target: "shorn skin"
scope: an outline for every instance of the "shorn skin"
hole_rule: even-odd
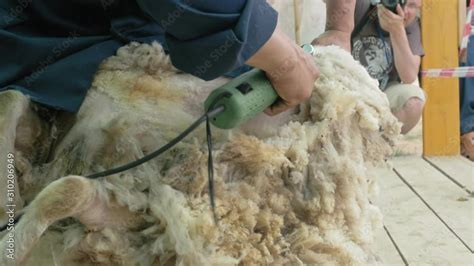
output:
[[[234,130],[213,129],[216,200],[219,227],[213,223],[207,191],[207,155],[204,126],[162,156],[129,171],[92,181],[81,176],[118,166],[139,158],[165,144],[203,113],[202,104],[211,90],[226,82],[223,77],[208,83],[174,69],[159,44],[150,45],[133,43],[120,49],[116,55],[103,62],[73,126],[49,154],[49,160],[32,160],[22,143],[13,144],[16,136],[12,126],[17,126],[22,116],[12,114],[1,122],[0,129],[10,133],[0,143],[12,149],[23,166],[18,178],[20,194],[28,204],[21,220],[15,227],[15,261],[7,258],[7,235],[0,242],[0,265],[35,265],[30,252],[52,230],[61,232],[62,245],[53,247],[57,265],[250,265],[266,264],[307,265],[322,264],[357,265],[378,264],[372,249],[375,230],[381,227],[382,221],[380,210],[368,201],[377,194],[377,181],[371,170],[376,165],[384,164],[400,131],[400,125],[390,112],[387,99],[363,68],[345,51],[337,47],[316,47],[315,61],[321,72],[310,100],[297,108],[275,117],[261,115]],[[4,92],[0,96],[14,99],[9,102],[27,115],[28,99],[16,92]],[[48,147],[51,136],[32,134],[22,137],[21,142],[36,142]]]

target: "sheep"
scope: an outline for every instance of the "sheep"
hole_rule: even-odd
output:
[[[228,81],[223,77],[207,83],[174,68],[160,45],[132,43],[119,49],[116,55],[103,62],[73,125],[54,146],[49,139],[44,141],[52,150],[46,162],[30,165],[18,181],[26,197],[29,204],[23,211],[23,217],[15,227],[15,261],[8,257],[8,233],[0,241],[1,265],[28,263],[29,254],[47,230],[55,226],[62,232],[64,247],[57,259],[59,265],[156,265],[289,264],[293,265],[316,264],[377,264],[376,258],[371,249],[374,239],[374,231],[382,225],[381,211],[369,200],[377,195],[377,183],[372,168],[385,162],[400,132],[400,125],[390,112],[387,99],[360,64],[353,60],[350,54],[337,47],[316,47],[315,61],[321,72],[309,101],[279,116],[269,118],[263,114],[233,130],[213,129],[217,225],[213,223],[207,188],[207,158],[205,130],[200,128],[160,157],[128,171],[98,179],[84,178],[89,174],[118,166],[142,157],[168,142],[203,113],[203,102],[211,91]],[[14,130],[21,118],[3,120],[1,130],[10,130],[1,146],[13,150]],[[14,93],[20,109],[27,110],[28,100],[20,94]],[[58,137],[29,136],[36,141],[40,138],[53,139]],[[20,161],[25,155],[19,149],[16,154]]]

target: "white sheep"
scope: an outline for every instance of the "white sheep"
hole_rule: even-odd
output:
[[[316,47],[315,61],[321,72],[310,101],[280,116],[270,118],[263,114],[234,130],[214,130],[214,159],[216,190],[216,210],[220,226],[213,225],[207,189],[207,154],[204,128],[199,129],[165,154],[143,165],[122,173],[95,180],[88,179],[82,176],[121,165],[137,159],[167,143],[202,114],[204,101],[210,92],[227,81],[224,77],[208,83],[174,69],[160,46],[133,43],[118,50],[117,55],[106,60],[101,66],[72,127],[56,146],[40,131],[27,135],[16,147],[18,160],[25,165],[19,182],[27,201],[34,197],[15,229],[15,261],[7,257],[7,234],[0,241],[0,265],[27,263],[31,251],[51,225],[63,219],[61,227],[55,224],[56,230],[61,230],[65,248],[56,257],[58,265],[182,265],[263,264],[312,265],[316,264],[361,265],[377,263],[370,248],[374,240],[374,231],[381,226],[381,212],[368,200],[378,189],[370,168],[382,163],[391,154],[393,143],[400,131],[400,126],[389,110],[388,102],[378,85],[348,53],[337,47]],[[19,93],[9,92],[10,105],[18,108],[1,121],[0,130],[9,134],[0,141],[8,150],[13,150],[14,130],[21,123],[20,114],[29,113],[27,99]],[[34,163],[23,147],[33,140],[41,140],[42,145],[54,148],[47,163]],[[31,113],[28,119],[39,121]],[[41,129],[41,121],[34,125]]]

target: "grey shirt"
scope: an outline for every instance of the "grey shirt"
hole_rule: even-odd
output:
[[[391,44],[389,34],[383,31],[378,24],[378,20],[369,20],[365,26],[361,29],[360,33],[353,37],[352,44],[352,56],[363,65],[371,76],[379,81],[379,86],[382,90],[386,89],[388,83],[394,81],[399,81],[399,77],[394,64],[393,53]],[[424,51],[421,42],[420,23],[417,17],[415,21],[406,27],[407,36],[410,47],[414,55],[424,56]],[[359,24],[367,10],[372,7],[369,0],[357,0],[355,10],[355,25]]]

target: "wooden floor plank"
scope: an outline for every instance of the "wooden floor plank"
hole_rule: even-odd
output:
[[[474,198],[470,197],[469,193],[455,184],[427,162],[420,157],[411,156],[407,157],[398,157],[393,159],[394,169],[398,172],[445,223],[450,228],[454,231],[471,250],[474,250]]]
[[[405,264],[403,260],[385,230],[383,228],[376,232],[376,240],[375,251],[378,256],[381,260],[381,265],[400,265],[404,266]]]
[[[473,255],[454,235],[410,189],[393,171],[385,170],[379,170],[378,172],[380,187],[380,197],[376,203],[379,205],[384,215],[384,223],[402,254],[410,265],[472,265],[473,261]]]
[[[442,157],[426,157],[426,159],[437,167],[446,174],[465,188],[470,192],[474,192],[474,163],[465,158],[461,156],[444,156]]]

